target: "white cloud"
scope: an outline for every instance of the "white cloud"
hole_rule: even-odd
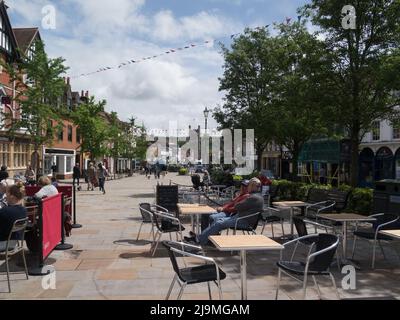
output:
[[[187,45],[186,41],[197,42],[231,34],[241,29],[243,25],[229,19],[222,14],[212,11],[201,11],[190,16],[177,17],[170,11],[158,11],[154,15],[144,14],[145,0],[59,0],[55,4],[64,21],[56,31],[41,31],[50,56],[63,56],[70,67],[69,76],[94,71],[101,67],[117,65],[127,59],[136,59],[161,53],[178,46]],[[198,47],[123,68],[70,80],[74,91],[88,90],[99,99],[107,99],[109,111],[117,111],[122,119],[127,119],[133,115],[150,127],[168,128],[168,121],[177,120],[180,126],[186,128],[189,123],[194,126],[205,123],[202,112],[205,107],[214,107],[222,98],[218,90],[219,85],[218,78],[221,74],[222,58],[218,51],[218,47],[214,45]],[[33,23],[32,12],[38,12],[50,1],[40,0],[16,0],[14,8],[26,22],[25,26]]]

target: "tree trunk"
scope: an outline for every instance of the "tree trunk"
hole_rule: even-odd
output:
[[[257,171],[261,171],[262,169],[262,156],[264,149],[265,148],[262,146],[257,147],[257,152],[256,169]]]
[[[351,135],[351,152],[350,173],[350,185],[353,187],[357,187],[358,183],[359,174],[358,170],[359,164],[359,146],[360,144],[359,139],[359,135],[358,131],[354,130],[353,131]]]

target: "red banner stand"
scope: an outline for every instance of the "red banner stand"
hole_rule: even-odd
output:
[[[34,276],[42,276],[51,273],[51,271],[43,272],[44,263],[45,261],[62,239],[62,232],[59,227],[62,222],[62,217],[63,195],[59,194],[54,196],[46,198],[39,202],[39,217],[38,222],[40,247],[40,251],[37,255],[37,265],[34,267],[28,270],[29,275]]]

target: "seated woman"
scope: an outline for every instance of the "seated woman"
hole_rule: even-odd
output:
[[[58,192],[57,188],[53,185],[52,185],[51,181],[48,177],[44,176],[43,176],[39,178],[38,185],[43,188],[41,188],[35,195],[35,198],[39,199],[43,199],[45,197],[49,197],[58,194]]]
[[[8,205],[0,209],[0,251],[4,251],[6,248],[6,244],[11,230],[15,221],[26,218],[27,214],[26,210],[23,206],[23,201],[25,194],[25,190],[23,184],[19,183],[11,186],[8,186],[6,191],[7,203]]]

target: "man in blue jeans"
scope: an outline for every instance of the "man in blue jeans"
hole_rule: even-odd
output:
[[[195,235],[191,238],[185,237],[186,241],[202,245],[206,245],[208,242],[209,236],[218,235],[223,230],[235,227],[238,218],[246,216],[257,213],[261,213],[263,210],[264,202],[262,197],[260,194],[261,181],[257,178],[254,178],[250,180],[248,187],[249,196],[241,202],[237,203],[235,207],[237,214],[229,217],[220,217],[214,221],[214,223],[207,228],[199,235]],[[248,219],[239,220],[238,227],[247,227],[259,217],[255,216]]]

